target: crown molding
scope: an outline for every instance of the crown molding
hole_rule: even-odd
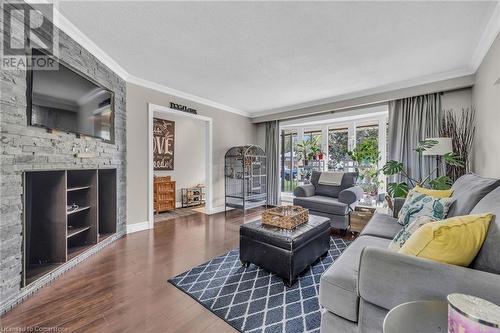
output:
[[[268,115],[251,118],[253,123],[259,123],[274,120],[282,120],[315,115],[325,113],[370,106],[386,102],[397,99],[420,95],[461,89],[473,86],[475,79],[475,75],[471,74],[469,75],[461,76],[444,80],[430,82],[418,85],[411,85],[405,88],[387,90],[369,94],[356,94],[358,97],[343,98],[333,102],[305,107]]]
[[[171,88],[154,82],[130,75],[127,80],[127,82],[136,85],[151,89],[167,94],[171,95],[194,102],[236,114],[247,117],[251,117],[249,113],[211,100],[188,93]]]
[[[27,2],[38,3],[51,3],[54,5],[53,10],[53,24],[62,31],[78,43],[124,80],[127,82],[185,99],[201,104],[243,116],[250,117],[249,113],[214,101],[168,87],[162,85],[154,82],[133,76],[126,70],[108,54],[97,45],[63,15],[57,8],[57,4],[49,0],[37,0],[35,1],[27,0]]]
[[[248,112],[219,103],[205,98],[181,91],[141,78],[132,75],[128,72],[108,54],[98,46],[62,14],[58,11],[57,2],[49,0],[24,0],[27,2],[50,3],[54,4],[54,24],[86,49],[124,80],[133,84],[168,94],[239,115],[254,119],[308,107],[318,106],[324,104],[386,91],[400,89],[436,81],[472,74],[476,72],[484,57],[490,48],[493,42],[500,31],[500,1],[497,0],[491,17],[487,24],[474,52],[468,68],[463,69],[453,72],[441,73],[423,78],[418,78],[384,86],[352,93],[290,106],[256,112]]]
[[[63,15],[59,11],[56,3],[54,3],[53,13],[54,15],[53,20],[53,24],[83,47],[102,62],[105,65],[123,79],[126,80],[131,75],[109,55],[98,46]]]
[[[484,30],[474,52],[470,62],[470,66],[473,72],[476,72],[493,43],[500,32],[500,1],[497,0],[494,8],[493,13]]]
[[[353,99],[363,98],[364,97],[377,94],[382,94],[424,85],[463,77],[467,77],[475,73],[469,68],[462,68],[462,69],[446,72],[434,74],[416,78],[367,89],[323,99],[295,105],[254,113],[250,116],[254,122],[259,118],[296,111],[303,109],[316,107],[321,108],[321,106]]]

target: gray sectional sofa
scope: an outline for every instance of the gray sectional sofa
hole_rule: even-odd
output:
[[[347,230],[350,225],[350,215],[355,203],[361,199],[363,192],[361,188],[354,185],[359,174],[355,172],[350,172],[344,173],[340,186],[325,185],[318,183],[322,172],[313,171],[311,177],[311,184],[307,184],[302,186],[298,186],[294,191],[294,197],[293,204],[309,209],[310,214],[326,217],[330,219],[331,227],[338,229]]]
[[[321,333],[355,332],[369,333],[382,332],[383,321],[388,311],[399,304],[417,300],[445,300],[448,294],[457,292],[474,295],[500,305],[500,180],[484,178],[470,173],[458,179],[453,186],[455,200],[447,217],[490,212],[496,215],[489,228],[487,237],[479,253],[470,267],[460,267],[392,252],[387,249],[391,240],[401,228],[395,217],[385,214],[375,214],[358,238],[354,241],[322,276],[320,283],[320,302],[323,308],[321,324]]]

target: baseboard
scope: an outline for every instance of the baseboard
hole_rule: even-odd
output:
[[[296,197],[292,194],[294,193],[282,193],[280,197],[281,199],[281,201],[286,202],[293,202],[293,199]]]
[[[31,296],[43,287],[49,284],[65,272],[73,268],[83,261],[102,250],[105,247],[125,235],[123,232],[119,232],[107,238],[101,242],[93,246],[79,255],[68,261],[62,264],[55,269],[44,276],[33,282],[29,285],[21,289],[20,293],[5,301],[0,303],[0,315],[4,314]]]
[[[146,221],[144,222],[143,222],[131,224],[126,225],[126,234],[130,234],[132,233],[141,231],[149,229],[149,223],[150,222]]]
[[[227,211],[234,209],[235,208],[227,207],[227,208],[224,206],[220,206],[218,207],[214,207],[209,211],[211,212],[206,212],[207,215],[210,215],[222,212]]]

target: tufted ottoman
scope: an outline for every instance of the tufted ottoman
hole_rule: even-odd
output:
[[[307,268],[319,258],[327,253],[330,247],[330,223],[328,218],[313,215],[309,215],[309,221],[292,230],[283,229],[261,224],[260,220],[245,224],[240,227],[240,258],[242,265],[246,267],[252,263],[266,270],[274,273],[281,277],[287,286],[291,286],[296,280],[299,274]]]

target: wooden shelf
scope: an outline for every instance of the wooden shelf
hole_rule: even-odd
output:
[[[79,212],[87,210],[91,208],[90,206],[84,206],[86,207],[81,207],[77,209],[71,211],[67,211],[67,215],[69,215]]]
[[[27,284],[28,284],[49,273],[60,265],[62,263],[48,263],[46,264],[33,264],[29,265],[29,270],[27,271],[26,278]]]
[[[68,187],[67,192],[79,191],[81,190],[90,189],[90,186],[80,186],[82,187],[77,187],[69,188]]]
[[[98,238],[98,242],[100,242],[106,239],[114,234],[115,233],[100,233]]]
[[[76,169],[70,170],[28,171],[24,173],[25,194],[24,214],[25,218],[24,235],[25,248],[24,255],[23,286],[28,285],[51,271],[56,267],[76,257],[95,245],[100,241],[116,233],[116,206],[117,196],[116,169]],[[77,209],[67,208],[75,204]]]
[[[85,226],[87,227],[80,227],[72,228],[68,228],[67,237],[68,238],[70,238],[81,233],[85,231],[90,230],[90,226]]]
[[[67,255],[68,259],[69,260],[77,256],[82,253],[86,250],[88,249],[93,245],[81,245],[83,246],[68,247],[67,251]]]

